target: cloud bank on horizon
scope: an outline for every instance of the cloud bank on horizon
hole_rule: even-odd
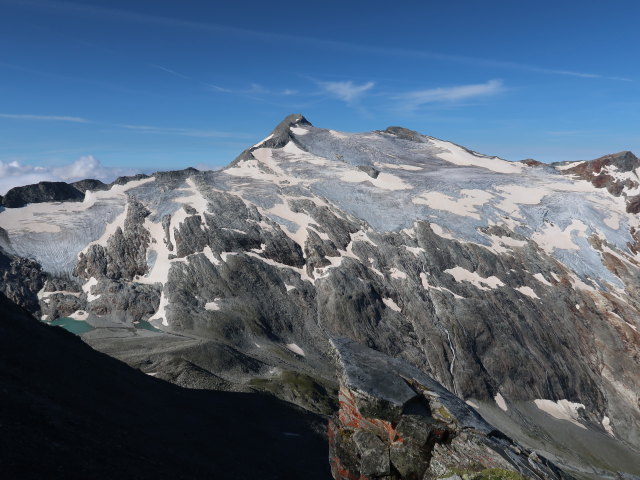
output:
[[[141,173],[139,169],[103,166],[99,160],[90,155],[84,156],[69,164],[52,167],[48,166],[42,166],[24,165],[17,161],[7,162],[0,161],[0,195],[3,195],[12,188],[46,181],[58,181],[71,182],[86,179],[96,179],[108,183],[120,176]]]

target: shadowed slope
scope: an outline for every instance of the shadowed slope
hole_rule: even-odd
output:
[[[318,432],[324,422],[320,418],[263,395],[186,390],[150,377],[94,350],[66,331],[41,324],[0,294],[0,426],[0,471],[4,478],[273,478],[329,478],[325,437]]]

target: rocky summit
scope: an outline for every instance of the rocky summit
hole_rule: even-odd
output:
[[[244,151],[223,170],[200,172],[193,169],[122,178],[109,185],[87,181],[68,186],[31,186],[6,195],[0,217],[0,292],[47,323],[67,316],[87,326],[81,338],[91,346],[153,376],[188,388],[267,393],[331,419],[329,434],[334,478],[584,478],[632,478],[640,474],[640,223],[640,160],[628,151],[593,160],[544,164],[530,159],[514,163],[399,127],[365,133],[347,133],[315,127],[301,115],[290,115],[261,142]],[[363,408],[361,394],[381,407]]]

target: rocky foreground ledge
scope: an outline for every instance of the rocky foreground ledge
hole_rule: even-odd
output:
[[[573,479],[546,459],[516,443],[484,420],[475,410],[430,377],[407,363],[380,353],[347,339],[335,339],[331,341],[337,361],[340,383],[340,410],[329,422],[330,462],[333,476],[335,480],[402,479],[521,479]]]

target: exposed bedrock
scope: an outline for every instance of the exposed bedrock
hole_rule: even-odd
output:
[[[330,460],[333,477],[337,480],[370,479],[400,480],[404,479],[477,478],[510,479],[521,478],[558,480],[571,478],[546,459],[518,444],[491,426],[472,408],[421,371],[402,361],[389,357],[349,340],[338,339],[331,341],[335,352],[340,382],[340,410],[329,423]]]
[[[42,288],[45,282],[46,274],[39,263],[34,260],[13,255],[3,249],[10,246],[8,239],[4,230],[0,226],[0,292],[4,293],[11,301],[31,312],[35,313],[40,311],[40,305],[38,293]]]

